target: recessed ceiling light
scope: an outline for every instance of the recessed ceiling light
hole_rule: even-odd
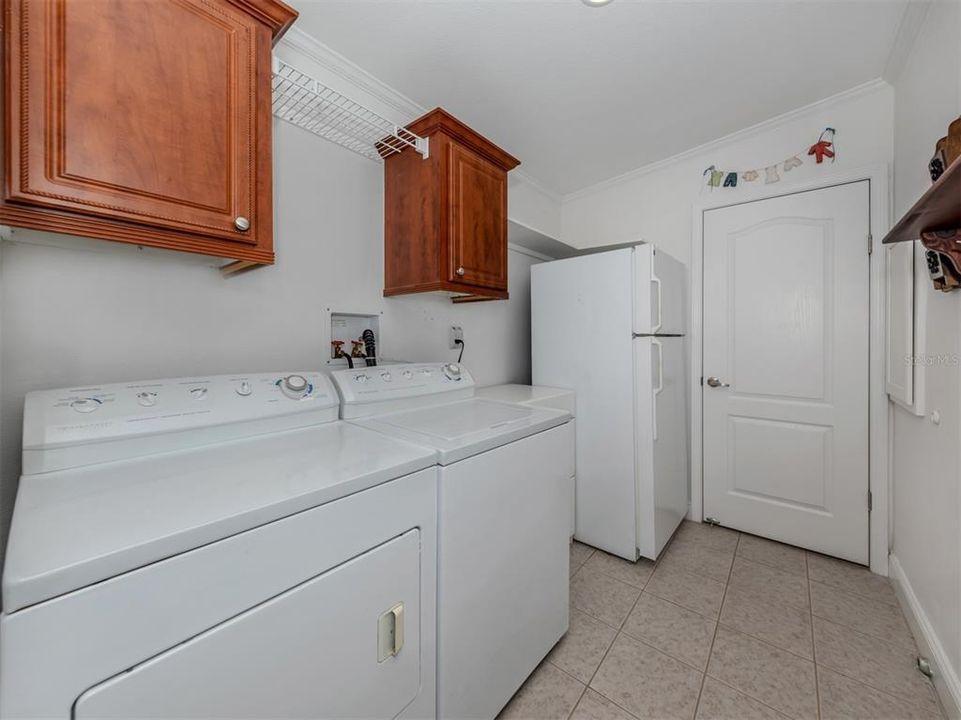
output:
[[[599,7],[608,4],[613,0],[581,0],[586,5],[592,7]]]

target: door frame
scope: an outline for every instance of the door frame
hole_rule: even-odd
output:
[[[690,337],[691,487],[689,519],[699,522],[703,521],[703,388],[700,383],[703,375],[703,282],[704,212],[711,210],[862,181],[869,181],[869,230],[873,239],[873,251],[869,257],[870,274],[869,369],[869,488],[872,499],[872,508],[869,514],[869,560],[871,572],[888,576],[890,521],[889,430],[890,409],[885,389],[884,367],[885,347],[884,308],[886,278],[881,240],[890,228],[891,187],[888,164],[882,163],[819,177],[788,185],[764,186],[755,191],[730,197],[719,191],[694,203],[692,216]]]

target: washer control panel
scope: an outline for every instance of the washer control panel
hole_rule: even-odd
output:
[[[468,370],[458,363],[412,363],[373,367],[368,367],[334,371],[330,374],[345,405],[392,402],[426,397],[454,392],[472,392],[475,383]]]
[[[139,436],[189,430],[193,431],[212,426],[226,426],[336,407],[339,401],[328,377],[318,372],[288,372],[167,379],[102,385],[27,393],[24,414],[24,450],[110,441]]]

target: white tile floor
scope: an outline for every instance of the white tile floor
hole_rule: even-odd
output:
[[[502,719],[701,719],[806,718],[920,719],[943,717],[931,683],[916,670],[916,646],[888,581],[854,565],[730,530],[685,521],[656,565],[644,560],[633,564],[576,542],[571,547],[571,628],[500,714]]]

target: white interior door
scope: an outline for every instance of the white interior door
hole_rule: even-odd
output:
[[[864,564],[868,563],[869,303],[869,182],[863,181],[704,212],[703,363],[703,458],[704,516],[731,527]]]

